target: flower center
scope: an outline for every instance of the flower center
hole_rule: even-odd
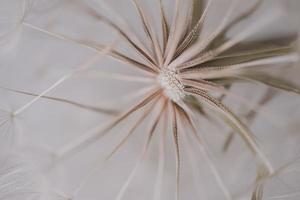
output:
[[[176,102],[183,98],[185,95],[184,90],[184,86],[180,80],[176,72],[173,70],[167,68],[163,68],[161,71],[159,77],[158,75],[158,80],[160,84],[164,90],[164,94],[170,99]]]

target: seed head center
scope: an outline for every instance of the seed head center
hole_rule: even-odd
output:
[[[176,71],[167,68],[163,68],[161,71],[159,77],[158,75],[158,80],[161,86],[164,90],[164,94],[170,99],[176,102],[183,98],[185,95],[184,90],[184,86],[180,80]]]

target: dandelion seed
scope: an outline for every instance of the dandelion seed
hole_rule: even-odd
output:
[[[137,104],[127,111],[120,115],[111,123],[106,126],[93,129],[78,140],[66,145],[59,154],[62,157],[68,157],[91,144],[104,136],[110,130],[130,115],[138,110],[143,108],[155,98],[166,99],[173,108],[173,111],[164,111],[169,118],[173,118],[173,132],[176,158],[177,162],[177,186],[175,198],[178,199],[178,195],[180,178],[180,151],[179,134],[177,128],[177,118],[182,116],[179,111],[189,117],[191,122],[196,120],[194,116],[195,110],[191,109],[191,105],[188,103],[187,98],[193,96],[197,101],[197,103],[209,108],[219,114],[224,120],[243,140],[248,148],[254,155],[257,159],[259,165],[262,165],[269,175],[274,173],[273,166],[267,156],[262,149],[256,137],[244,123],[228,108],[219,100],[210,93],[216,92],[227,93],[226,89],[220,90],[220,86],[224,86],[221,80],[229,78],[234,82],[233,76],[244,80],[247,80],[242,76],[246,76],[250,79],[280,89],[297,93],[298,89],[293,85],[287,82],[282,81],[278,84],[279,79],[267,79],[272,83],[268,83],[258,76],[251,76],[245,71],[249,68],[253,68],[254,74],[257,66],[271,66],[274,64],[278,65],[284,63],[293,63],[298,59],[297,55],[293,53],[293,46],[268,49],[258,52],[228,55],[227,51],[275,20],[279,16],[276,16],[276,12],[263,18],[260,22],[250,25],[243,31],[229,39],[215,48],[209,49],[217,38],[237,23],[253,12],[261,2],[259,1],[245,13],[230,22],[230,17],[238,1],[233,1],[223,20],[217,28],[209,38],[202,38],[195,40],[199,34],[194,34],[200,31],[203,24],[211,2],[207,4],[197,24],[188,31],[183,24],[191,24],[191,18],[183,18],[184,15],[179,8],[183,4],[179,1],[175,1],[175,14],[171,23],[167,21],[165,15],[166,14],[161,2],[159,0],[161,20],[161,24],[164,32],[159,36],[163,38],[163,43],[159,43],[156,34],[152,31],[155,29],[152,25],[153,20],[147,16],[145,10],[139,1],[132,1],[142,22],[144,33],[151,45],[148,48],[153,50],[151,54],[146,53],[147,49],[132,40],[129,40],[134,33],[127,34],[121,27],[116,27],[110,20],[99,17],[97,18],[108,24],[117,31],[122,33],[126,42],[137,51],[146,64],[142,67],[138,66],[143,72],[150,72],[150,77],[157,76],[157,83],[152,86],[160,88],[151,92]],[[223,192],[226,199],[232,199],[232,196],[224,184],[216,169],[214,164],[209,164],[213,173]],[[130,181],[124,185],[116,199],[120,200],[123,196],[126,189]],[[207,64],[219,59],[219,66],[207,65]],[[133,63],[139,62],[131,58],[124,56]],[[207,147],[202,146],[204,152]],[[98,12],[88,8],[94,13]],[[231,64],[226,64],[229,59]],[[128,180],[132,179],[131,173]],[[118,60],[123,61],[118,58],[114,57]],[[191,4],[190,0],[187,4]],[[261,72],[257,72],[262,76]],[[189,129],[193,129],[192,125]]]
[[[145,158],[158,124],[163,116],[167,119],[164,123],[172,129],[171,134],[173,138],[174,154],[176,161],[176,183],[174,199],[180,199],[180,185],[182,173],[181,151],[183,147],[180,140],[183,136],[197,141],[200,151],[205,158],[206,163],[225,198],[229,200],[233,200],[233,195],[226,185],[213,160],[203,136],[198,133],[197,128],[198,120],[197,113],[206,118],[205,112],[212,112],[226,123],[242,140],[255,159],[258,170],[263,169],[263,178],[273,175],[276,171],[256,136],[244,122],[228,107],[222,101],[221,95],[233,97],[238,103],[240,99],[240,94],[235,94],[226,88],[228,82],[233,85],[237,80],[242,81],[259,83],[278,89],[299,94],[299,88],[290,82],[259,71],[260,67],[271,70],[275,66],[282,66],[295,63],[298,59],[298,55],[294,53],[294,47],[292,43],[285,45],[279,45],[258,50],[252,49],[235,52],[231,50],[238,45],[243,46],[244,41],[279,18],[276,11],[263,17],[248,26],[243,30],[230,38],[225,38],[226,33],[250,15],[258,8],[262,1],[258,0],[245,12],[235,18],[231,19],[236,7],[240,2],[236,0],[230,1],[229,8],[214,31],[206,38],[200,35],[212,5],[218,1],[209,0],[200,16],[196,18],[191,17],[189,11],[194,9],[192,0],[184,1],[176,0],[174,4],[174,13],[172,22],[167,19],[168,14],[161,0],[158,1],[161,32],[156,30],[153,19],[147,14],[147,10],[139,0],[131,0],[142,23],[140,28],[147,40],[147,45],[130,29],[130,25],[115,13],[115,18],[122,22],[122,26],[102,14],[94,8],[79,1],[75,1],[83,10],[96,19],[106,24],[120,35],[121,40],[139,56],[139,60],[117,51],[112,44],[108,49],[103,45],[97,45],[87,42],[77,40],[61,34],[52,32],[36,26],[27,22],[22,23],[26,27],[58,39],[68,41],[90,49],[98,53],[103,51],[110,57],[121,63],[126,63],[133,69],[139,69],[142,74],[141,77],[128,77],[124,75],[112,75],[111,78],[133,81],[149,82],[150,86],[136,104],[132,104],[130,108],[118,114],[113,120],[89,130],[78,138],[66,144],[56,152],[58,164],[101,139],[119,124],[135,113],[141,110],[147,111],[128,132],[128,134],[108,156],[107,160],[119,150],[142,122],[145,116],[155,116],[149,122],[149,127],[146,143],[139,159],[115,198],[117,200],[122,200],[139,167]],[[82,107],[88,107],[74,102],[47,96],[45,95],[77,72],[85,69],[98,58],[98,54],[78,69],[64,76],[42,93],[38,94],[15,90],[15,92],[30,95],[36,97],[13,113],[17,115],[29,108],[39,99],[44,98],[60,101]],[[165,154],[163,142],[160,148],[160,158],[154,198],[159,200],[161,196],[160,186],[162,182]],[[258,185],[254,190],[253,199],[262,199],[262,185]],[[89,174],[83,182],[74,192],[75,197],[86,183],[91,175]],[[95,3],[110,10],[108,5],[101,1]],[[186,134],[180,127],[185,126]],[[145,87],[140,89],[145,92]],[[188,100],[193,98],[193,103]],[[153,104],[157,109],[152,109]],[[264,104],[263,100],[258,104]],[[230,142],[224,145],[228,146]]]

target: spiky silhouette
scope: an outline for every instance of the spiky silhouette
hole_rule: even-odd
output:
[[[234,130],[225,146],[229,145],[230,139],[235,133],[239,135],[253,155],[264,177],[274,174],[273,167],[267,156],[261,148],[258,140],[245,123],[222,102],[222,95],[232,97],[238,101],[247,104],[247,100],[229,90],[232,84],[243,81],[263,84],[275,88],[300,94],[300,90],[290,82],[271,75],[260,69],[272,70],[273,65],[284,65],[296,62],[298,58],[293,45],[293,40],[283,44],[279,42],[269,41],[262,41],[258,43],[244,43],[244,40],[258,32],[277,18],[276,13],[269,14],[247,26],[237,34],[229,38],[227,36],[228,31],[246,19],[258,9],[263,1],[257,0],[247,11],[232,19],[232,15],[239,1],[235,0],[230,1],[229,9],[220,21],[219,25],[207,36],[201,35],[211,4],[219,2],[212,0],[195,2],[191,0],[185,1],[175,0],[173,18],[170,22],[162,0],[158,0],[160,23],[161,28],[157,30],[150,16],[139,0],[131,0],[143,25],[138,29],[146,35],[146,41],[142,41],[137,34],[133,32],[129,25],[116,15],[124,26],[120,25],[91,7],[80,1],[74,1],[92,16],[106,24],[118,33],[121,39],[139,56],[139,60],[117,51],[114,47],[116,43],[107,47],[73,39],[63,35],[49,31],[25,22],[22,25],[63,40],[71,41],[96,51],[97,55],[71,73],[63,77],[39,96],[29,92],[11,90],[15,92],[37,96],[31,101],[13,113],[17,116],[40,98],[46,98],[102,112],[102,110],[67,100],[46,96],[47,93],[75,74],[85,69],[99,58],[99,54],[105,54],[120,62],[128,64],[132,67],[141,71],[141,76],[116,75],[122,79],[137,80],[149,83],[151,87],[142,90],[143,94],[138,102],[119,114],[107,124],[96,127],[75,140],[66,145],[57,153],[58,159],[65,159],[104,137],[108,132],[137,111],[143,110],[143,114],[128,131],[128,133],[107,159],[114,155],[133,134],[137,128],[148,116],[152,116],[145,146],[140,159],[116,198],[121,200],[135,172],[147,153],[151,141],[159,123],[165,124],[165,128],[160,134],[167,131],[167,127],[171,126],[176,158],[176,178],[177,182],[176,199],[178,199],[181,165],[181,137],[188,137],[197,141],[200,149],[209,165],[216,180],[227,199],[234,199],[223,181],[211,159],[204,141],[197,130],[197,121],[200,115],[204,118],[208,117],[207,112],[212,111]],[[259,104],[265,104],[273,95],[272,91],[266,95]],[[165,142],[161,142],[160,162],[163,163]],[[254,193],[258,200],[262,195],[262,188],[258,186]],[[161,166],[158,173],[157,185],[159,185],[163,167]],[[254,114],[250,112],[248,118],[252,119]],[[253,111],[258,111],[260,106],[256,106]],[[202,11],[197,5],[203,5]],[[105,110],[110,114],[114,112]],[[157,191],[155,197],[159,196]],[[201,11],[200,15],[195,14]],[[182,133],[183,129],[187,134]],[[159,191],[159,187],[155,190]]]

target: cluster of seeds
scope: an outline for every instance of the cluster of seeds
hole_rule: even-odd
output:
[[[183,98],[185,97],[184,86],[180,80],[176,72],[177,71],[172,70],[168,68],[163,68],[161,71],[159,77],[158,75],[158,80],[160,84],[164,90],[164,94],[170,99],[175,102],[177,102]]]

